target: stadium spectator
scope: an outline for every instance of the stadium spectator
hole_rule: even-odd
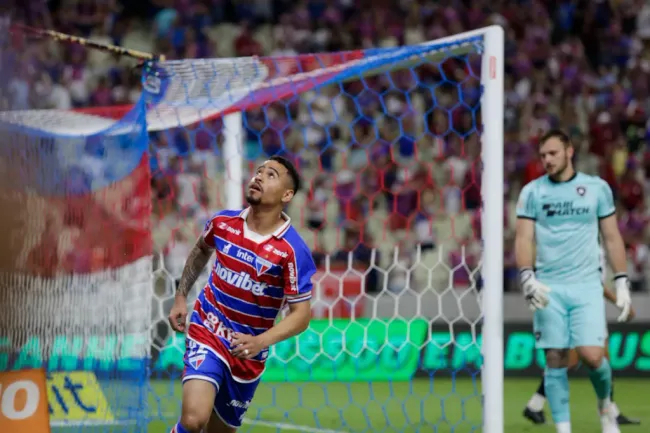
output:
[[[148,50],[156,50],[174,58],[285,55],[285,60],[273,62],[281,75],[300,71],[291,56],[312,51],[335,51],[414,44],[495,23],[506,29],[505,131],[506,207],[511,214],[520,188],[544,172],[536,155],[537,139],[552,126],[567,129],[577,146],[576,163],[581,171],[602,176],[611,186],[619,203],[620,218],[630,253],[631,276],[639,274],[635,289],[646,289],[647,263],[650,178],[650,30],[650,7],[645,1],[599,2],[583,0],[568,2],[511,2],[406,0],[315,1],[153,0],[140,2],[72,0],[50,15],[57,29]],[[244,155],[251,168],[263,157],[282,152],[297,162],[311,185],[298,209],[288,209],[302,229],[315,231],[315,251],[332,253],[338,258],[346,248],[367,261],[368,237],[358,244],[350,240],[367,232],[375,240],[394,245],[405,239],[428,250],[444,249],[451,263],[460,263],[459,251],[474,252],[479,231],[474,222],[481,204],[480,119],[476,104],[480,93],[477,58],[464,61],[447,60],[441,63],[334,86],[244,113]],[[102,59],[80,49],[37,43],[19,51],[21,61],[12,58],[14,75],[6,83],[6,95],[12,108],[60,108],[131,103],[139,98],[139,81],[128,62],[109,57]],[[151,135],[154,212],[160,221],[191,221],[197,228],[208,212],[218,207],[216,186],[223,177],[223,129],[218,121]],[[21,9],[15,18],[35,25],[43,22],[43,13],[28,17]],[[512,268],[507,249],[505,277],[509,281]],[[390,264],[393,256],[384,253],[382,267]],[[470,275],[453,275],[459,284]]]

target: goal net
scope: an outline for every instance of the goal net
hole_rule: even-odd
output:
[[[4,309],[0,317],[0,371],[47,367],[50,417],[53,426],[79,429],[93,425],[117,424],[126,420],[137,428],[145,427],[144,420],[138,425],[136,413],[146,400],[148,363],[150,347],[152,261],[150,181],[146,131],[142,116],[134,111],[107,130],[93,135],[75,134],[74,124],[69,124],[68,136],[28,127],[17,122],[0,121],[0,205],[3,209],[0,226],[3,243],[0,253],[0,298]],[[26,115],[41,119],[46,129],[48,113],[32,112]],[[9,119],[12,113],[3,113],[3,118]]]
[[[288,57],[184,60],[145,65],[142,96],[137,106],[71,111],[7,111],[0,113],[0,202],[6,210],[0,229],[9,241],[0,258],[3,305],[9,305],[11,314],[0,316],[0,339],[9,349],[5,369],[47,366],[53,388],[72,397],[49,395],[53,425],[68,429],[167,432],[179,416],[185,336],[172,333],[166,320],[188,251],[210,215],[223,208],[243,207],[244,186],[262,160],[278,153],[296,162],[306,186],[286,209],[294,225],[311,248],[319,270],[314,278],[313,319],[307,332],[272,347],[263,380],[249,408],[241,431],[367,432],[376,431],[503,432],[501,311],[503,220],[503,33],[494,27],[414,46]],[[91,402],[79,404],[69,383],[73,374]],[[189,297],[191,306],[205,279],[204,274]],[[74,412],[55,408],[74,404]]]

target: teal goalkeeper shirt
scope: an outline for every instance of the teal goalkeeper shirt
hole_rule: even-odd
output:
[[[535,266],[537,279],[544,283],[585,284],[595,284],[601,281],[600,267],[599,220],[614,215],[615,209],[612,192],[608,184],[601,178],[577,172],[571,179],[565,182],[554,182],[546,175],[527,184],[521,191],[517,206],[517,217],[535,220],[536,262]]]

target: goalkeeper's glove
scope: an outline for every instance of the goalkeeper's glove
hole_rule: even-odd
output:
[[[529,268],[525,268],[520,270],[519,274],[520,284],[526,300],[529,304],[529,308],[533,311],[545,308],[549,302],[549,298],[548,294],[552,291],[549,287],[543,284],[536,279],[533,269]]]
[[[621,312],[618,318],[618,322],[625,322],[629,319],[631,307],[630,285],[628,276],[624,273],[619,273],[614,276],[614,280],[616,292],[616,305]]]

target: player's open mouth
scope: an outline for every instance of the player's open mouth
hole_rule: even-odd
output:
[[[262,190],[260,186],[254,183],[255,184],[250,185],[249,188],[252,191],[262,192]]]

